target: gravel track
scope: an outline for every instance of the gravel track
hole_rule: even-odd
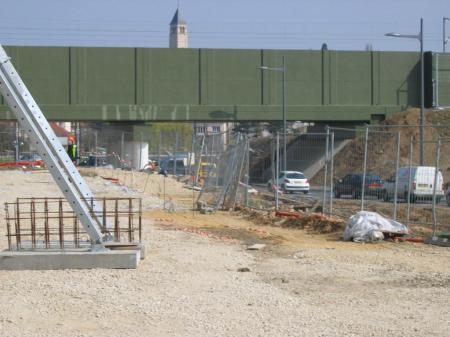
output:
[[[152,213],[147,213],[144,222],[144,237],[149,249],[147,257],[136,270],[0,271],[0,336],[448,336],[450,329],[450,273],[448,266],[450,251],[445,248],[406,243],[398,244],[361,245],[341,242],[296,231],[298,241],[276,245],[268,240],[265,250],[249,252],[243,242],[238,240],[224,241],[203,237],[197,234],[163,228],[152,222]],[[52,181],[46,173],[37,174],[9,173],[0,172],[2,194],[0,201],[14,200],[15,195],[58,196],[56,187],[37,181]],[[108,185],[98,177],[86,179],[96,193],[124,193]],[[227,225],[255,226],[240,219],[218,214],[203,218],[210,222],[228,220]],[[277,235],[293,235],[293,230],[276,229]],[[237,272],[242,267],[250,268],[250,272]],[[6,240],[2,236],[0,246],[4,247]]]

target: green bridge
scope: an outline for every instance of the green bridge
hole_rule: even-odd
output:
[[[283,55],[286,59],[286,87],[287,119],[320,122],[369,122],[383,119],[389,114],[413,106],[419,106],[420,70],[420,54],[412,52],[382,52],[283,50],[172,49],[142,48],[19,47],[6,47],[7,52],[33,95],[48,119],[58,121],[124,121],[135,122],[158,121],[272,121],[282,119],[282,91],[281,72],[259,70],[259,66],[280,67]],[[450,105],[450,55],[439,55],[438,66],[435,54],[426,53],[425,72],[426,106],[431,106],[437,97],[440,105]],[[0,119],[7,120],[15,119],[1,97],[0,104]],[[438,96],[432,89],[439,85]]]

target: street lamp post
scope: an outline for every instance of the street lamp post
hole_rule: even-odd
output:
[[[272,67],[262,66],[258,67],[258,69],[270,71],[274,71],[282,73],[282,107],[283,129],[283,171],[287,171],[287,154],[286,149],[287,151],[286,138],[287,129],[286,124],[286,84],[285,75],[286,71],[285,58],[283,55],[282,60],[282,67]]]
[[[420,165],[423,166],[424,164],[424,144],[425,132],[424,127],[425,123],[424,106],[424,64],[423,41],[423,17],[420,20],[420,30],[419,34],[414,35],[410,34],[388,33],[384,36],[404,38],[410,38],[419,40],[420,44],[420,124]]]
[[[446,35],[446,22],[449,21],[450,21],[450,18],[446,17],[443,17],[443,53],[446,53],[446,46],[449,40],[449,39]]]

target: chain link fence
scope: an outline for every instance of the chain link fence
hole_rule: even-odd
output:
[[[330,154],[326,165],[333,172],[327,189],[330,193],[331,206],[328,211],[346,218],[355,213],[358,209],[372,211],[409,225],[418,225],[426,232],[439,230],[447,232],[450,228],[450,209],[447,201],[449,197],[450,163],[446,154],[450,153],[449,138],[441,137],[448,129],[438,126],[427,126],[424,148],[423,163],[420,156],[421,146],[416,133],[417,126],[369,126],[362,130],[344,130],[330,127],[330,137],[337,139],[349,139],[348,143],[339,154]]]
[[[200,155],[197,164],[196,181],[201,183],[202,188],[197,201],[200,208],[209,208],[213,210],[222,209],[233,209],[238,205],[248,205],[249,177],[248,173],[249,159],[249,142],[247,137],[239,133],[229,140],[227,144],[217,142],[216,136],[207,136],[202,138],[200,148],[206,149],[209,144],[210,151],[204,150],[205,155]],[[202,167],[204,163],[207,163],[207,168]]]
[[[250,139],[250,162],[249,167],[250,181],[259,193],[250,195],[248,201],[249,206],[267,210],[303,210],[338,216],[346,219],[362,210],[376,212],[384,216],[414,226],[425,233],[450,231],[450,164],[448,153],[450,154],[449,127],[441,125],[425,126],[426,140],[424,147],[424,162],[420,163],[420,145],[417,125],[401,126],[380,125],[351,128],[328,127],[325,133],[288,134],[286,138],[287,146],[286,169],[284,168],[283,135],[263,138]],[[287,175],[293,171],[302,174],[304,179],[290,179]],[[310,189],[305,189],[300,185],[307,181]]]
[[[423,157],[417,132],[418,125],[380,125],[349,128],[327,127],[323,133],[304,132],[274,135],[267,137],[249,137],[240,133],[222,133],[197,135],[181,130],[124,131],[123,129],[99,126],[85,127],[76,132],[79,149],[79,166],[105,166],[127,170],[139,170],[175,176],[199,191],[198,203],[213,209],[227,209],[240,205],[267,210],[301,210],[339,216],[346,219],[360,210],[372,211],[407,224],[419,225],[435,231],[450,231],[450,127],[441,125],[426,126]],[[0,163],[41,159],[23,133],[16,127],[16,123],[4,123],[0,128]],[[286,141],[286,155],[282,152]]]
[[[396,202],[389,204],[382,204],[384,182],[394,176],[398,166],[400,155],[399,150],[400,134],[394,132],[374,130],[368,127],[355,129],[335,128],[329,128],[330,142],[328,159],[325,170],[329,172],[330,177],[327,181],[326,187],[330,198],[328,212],[347,218],[359,210],[375,211],[386,217],[396,219],[397,215]]]
[[[28,137],[25,132],[22,131],[14,121],[9,123],[3,123],[0,126],[0,167],[2,166],[9,167],[7,166],[26,165],[33,164],[42,160],[41,158],[31,144]]]

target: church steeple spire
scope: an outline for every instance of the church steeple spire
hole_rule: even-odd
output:
[[[179,3],[177,9],[170,23],[170,37],[169,48],[187,48],[188,46],[187,24],[181,17],[179,7]]]

